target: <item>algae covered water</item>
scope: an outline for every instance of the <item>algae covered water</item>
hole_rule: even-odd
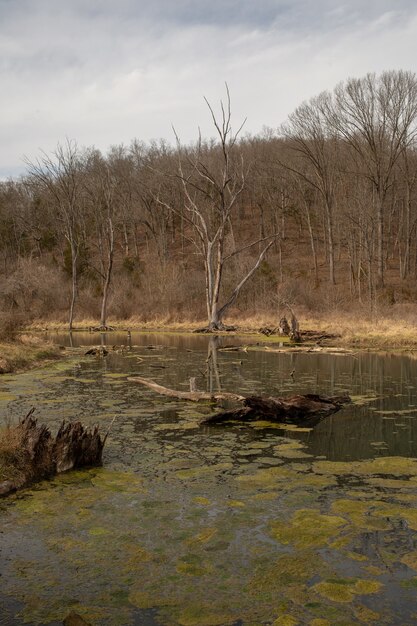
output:
[[[367,354],[343,355],[276,353],[255,347],[242,352],[223,348],[241,344],[239,338],[213,338],[184,335],[111,334],[101,340],[110,347],[107,358],[87,357],[79,346],[97,343],[97,334],[55,335],[55,341],[68,345],[69,358],[40,370],[1,378],[0,419],[18,419],[33,405],[40,420],[56,429],[63,418],[101,424],[104,431],[115,418],[105,451],[103,468],[66,474],[0,503],[0,625],[56,625],[72,610],[94,625],[267,626],[378,624],[409,626],[417,622],[417,361],[408,356]],[[261,422],[201,428],[199,421],[212,407],[167,399],[126,379],[137,373],[168,387],[186,390],[193,376],[200,388],[277,395],[312,392],[334,394],[349,392],[355,403],[320,422],[313,430]]]

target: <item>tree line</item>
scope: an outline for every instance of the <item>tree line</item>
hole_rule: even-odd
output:
[[[94,148],[80,148],[74,140],[59,144],[52,154],[41,153],[36,159],[26,160],[26,173],[19,179],[0,183],[1,310],[8,312],[42,317],[67,315],[71,329],[76,317],[100,317],[100,327],[106,328],[109,313],[119,318],[168,316],[182,318],[206,316],[209,329],[222,329],[226,315],[238,306],[250,314],[275,310],[282,301],[315,308],[342,307],[353,301],[371,311],[379,304],[414,298],[417,273],[416,227],[417,223],[417,77],[409,71],[390,71],[341,82],[332,92],[324,92],[301,104],[278,129],[266,129],[256,137],[245,134],[244,124],[234,125],[229,91],[218,111],[206,102],[213,125],[213,139],[198,138],[185,146],[177,136],[172,144],[162,141],[145,144],[135,139],[129,146],[114,146],[105,154]]]

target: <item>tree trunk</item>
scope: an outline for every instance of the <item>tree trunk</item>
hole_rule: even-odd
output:
[[[377,216],[377,269],[378,287],[384,287],[384,222],[383,199],[380,197],[378,197]]]
[[[101,310],[100,327],[105,329],[107,325],[107,306],[109,289],[111,281],[112,270],[113,266],[114,248],[114,235],[113,224],[111,218],[108,218],[108,226],[109,230],[108,233],[109,239],[108,243],[109,247],[108,252],[108,261],[103,290],[102,305]]]
[[[75,244],[72,236],[70,242],[71,251],[72,281],[72,291],[70,307],[69,316],[69,328],[70,332],[73,328],[74,311],[77,294],[78,282],[77,270],[78,248]]]
[[[318,265],[316,247],[314,237],[311,220],[310,209],[306,200],[304,200],[304,203],[306,215],[311,247],[313,259],[315,280],[315,286],[317,287],[319,283]]]

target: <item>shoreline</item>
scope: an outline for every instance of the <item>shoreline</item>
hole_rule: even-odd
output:
[[[251,348],[276,350],[292,352],[332,352],[343,354],[363,351],[382,352],[405,352],[414,353],[417,349],[417,325],[411,320],[395,320],[385,317],[372,321],[364,318],[359,318],[352,321],[351,317],[337,315],[325,318],[306,316],[299,318],[303,342],[294,344],[287,338],[277,334],[267,335],[260,333],[261,328],[275,328],[277,321],[267,317],[239,318],[229,318],[227,322],[237,328],[232,331],[220,331],[212,334],[225,337],[240,336],[252,344]],[[26,327],[24,331],[15,337],[0,342],[0,374],[14,374],[45,365],[66,356],[66,351],[44,337],[45,333],[68,333],[67,323],[56,320],[39,320]],[[145,334],[201,334],[197,331],[205,326],[203,321],[174,321],[167,319],[156,319],[145,321],[138,318],[132,318],[128,320],[110,320],[108,334],[130,331]],[[87,332],[99,336],[101,331],[95,329],[98,321],[90,319],[77,321],[72,333]],[[287,345],[278,347],[282,343]]]
[[[307,334],[301,344],[290,344],[297,347],[303,346],[310,347],[318,344],[323,348],[343,348],[351,350],[392,351],[417,351],[417,320],[395,320],[385,317],[381,317],[375,320],[337,316],[323,318],[300,315],[299,320],[302,335]],[[112,320],[108,323],[111,328],[107,333],[118,332],[165,333],[184,334],[195,333],[204,326],[205,321],[174,321],[167,319],[157,319],[146,321],[135,318],[127,320]],[[267,336],[259,332],[264,327],[273,328],[277,327],[277,321],[265,316],[253,318],[228,318],[227,323],[237,328],[233,331],[220,331],[212,334],[223,336],[246,336],[259,343],[268,343],[272,344],[289,341],[286,337],[275,334]],[[68,332],[67,322],[40,320],[28,326],[26,331],[31,333],[48,332]],[[72,332],[88,332],[99,335],[101,331],[93,329],[97,326],[96,320],[79,320]]]

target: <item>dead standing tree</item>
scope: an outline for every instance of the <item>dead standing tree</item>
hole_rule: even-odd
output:
[[[224,329],[223,318],[227,310],[234,303],[242,289],[260,265],[273,242],[269,241],[261,250],[252,266],[238,283],[230,295],[220,305],[220,298],[223,274],[227,262],[242,252],[270,239],[276,235],[261,238],[233,249],[228,245],[228,237],[231,233],[237,203],[246,185],[247,168],[244,163],[242,152],[237,142],[244,123],[234,133],[231,123],[231,104],[229,91],[226,84],[227,103],[221,102],[221,115],[217,117],[210,103],[206,100],[217,135],[217,151],[203,143],[200,135],[195,149],[183,148],[176,134],[178,155],[178,171],[176,175],[180,182],[183,194],[183,205],[181,210],[170,201],[158,197],[158,203],[176,214],[189,225],[187,237],[203,260],[205,275],[205,292],[208,323],[207,330],[212,331]]]

